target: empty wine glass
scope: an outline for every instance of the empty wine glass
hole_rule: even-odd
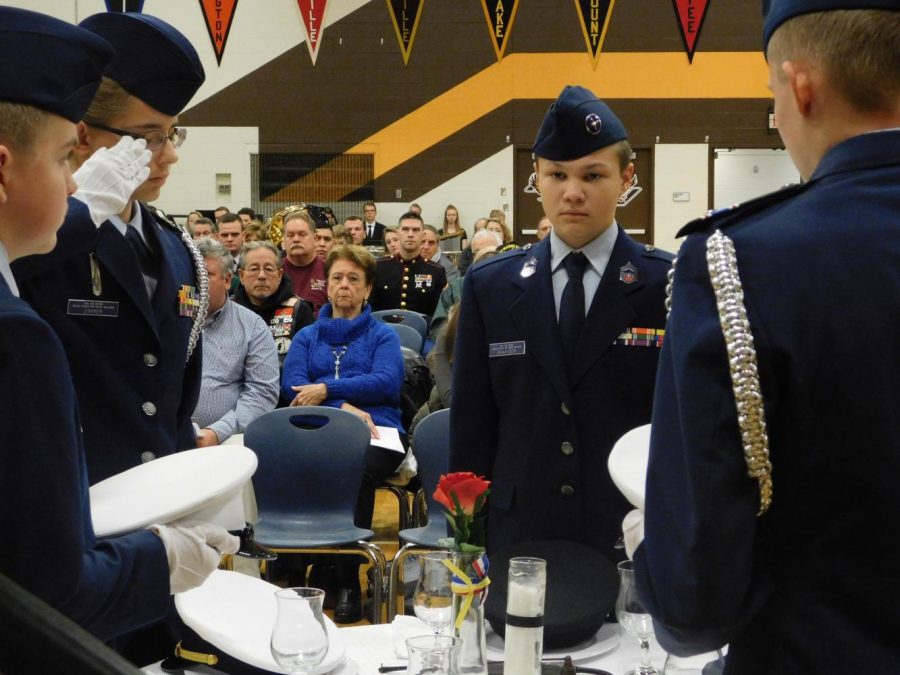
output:
[[[276,663],[289,673],[303,675],[307,675],[322,662],[328,651],[328,633],[324,620],[323,609],[324,591],[316,588],[294,587],[277,590],[275,594],[277,603],[277,616],[270,643],[271,652]]]
[[[459,675],[457,659],[460,639],[451,636],[437,635],[414,636],[406,641],[409,656],[408,675]]]
[[[443,562],[452,560],[452,553],[445,551],[437,551],[420,555],[419,560],[419,578],[416,586],[414,600],[414,610],[417,617],[429,625],[437,636],[448,628],[451,622],[452,612],[451,571]]]
[[[649,652],[649,640],[654,634],[652,619],[638,596],[634,575],[633,561],[627,560],[617,564],[619,573],[620,585],[615,607],[617,620],[625,631],[638,638],[640,642],[641,658],[640,664],[626,675],[659,675],[659,671],[651,663]]]

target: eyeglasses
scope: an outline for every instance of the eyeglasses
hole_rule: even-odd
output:
[[[90,126],[121,136],[127,136],[136,140],[141,139],[145,140],[148,149],[154,153],[161,149],[167,140],[172,143],[174,148],[179,148],[183,143],[187,135],[187,130],[185,127],[175,126],[167,133],[160,130],[155,130],[143,133],[131,132],[111,127],[97,123],[85,122]]]
[[[252,275],[258,275],[261,271],[267,276],[272,276],[278,273],[279,269],[272,265],[266,265],[261,267],[258,265],[252,265],[243,269],[248,273]]]

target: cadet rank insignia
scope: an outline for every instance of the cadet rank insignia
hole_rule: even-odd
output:
[[[619,269],[619,280],[626,284],[632,284],[638,280],[638,270],[629,262],[628,262]]]
[[[614,344],[629,346],[637,346],[661,348],[664,340],[665,329],[646,328],[636,327],[629,327],[621,334],[616,339]]]
[[[195,318],[199,312],[200,304],[199,294],[197,290],[194,286],[186,285],[182,285],[178,293],[178,304],[179,316]]]

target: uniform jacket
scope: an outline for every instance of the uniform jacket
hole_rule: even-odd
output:
[[[89,479],[92,484],[155,457],[197,446],[190,419],[199,395],[202,359],[199,344],[188,362],[188,339],[199,304],[195,265],[176,227],[153,215],[141,204],[144,232],[163,259],[153,300],[148,298],[137,257],[128,242],[109,221],[96,228],[84,204],[72,198],[53,253],[21,259],[13,267],[23,296],[54,329],[65,347],[81,409]]]
[[[283,364],[291,343],[297,332],[315,321],[314,313],[311,304],[295,295],[292,288],[291,281],[285,274],[278,288],[261,306],[253,304],[242,285],[238,287],[233,298],[236,303],[252,311],[263,319],[270,331],[274,340],[280,363]]]
[[[726,673],[900,672],[900,555],[896,536],[900,529],[900,416],[895,392],[900,368],[900,129],[856,136],[829,150],[808,182],[687,226],[691,234],[680,250],[674,278],[673,307],[659,368],[647,485],[645,540],[635,553],[639,590],[658,623],[658,640],[670,649],[703,651],[730,642]],[[773,493],[770,511],[757,518],[760,496],[757,481],[747,475],[723,336],[706,260],[707,240],[716,228],[733,240],[749,323],[757,354],[772,468]]]
[[[398,308],[415,311],[431,316],[436,308],[440,295],[446,284],[446,275],[444,267],[419,256],[410,261],[404,261],[399,255],[376,260],[376,276],[370,300],[373,310],[396,309]]]
[[[53,330],[25,302],[13,296],[4,280],[0,277],[0,382],[7,393],[0,409],[0,520],[4,525],[6,541],[0,549],[0,571],[105,641],[163,617],[169,606],[169,574],[165,550],[158,536],[146,531],[96,542],[91,521],[83,445],[79,428],[78,407],[63,346]]]
[[[607,456],[615,441],[625,432],[649,421],[661,335],[650,340],[651,346],[629,345],[632,328],[663,330],[665,322],[664,288],[671,255],[639,244],[620,230],[606,269],[588,312],[578,348],[583,357],[569,382],[557,323],[551,278],[549,238],[530,248],[515,250],[473,267],[466,276],[455,350],[451,416],[451,470],[481,473],[493,481],[489,498],[488,549],[523,540],[564,539],[584,542],[611,556],[629,505],[612,483],[607,468]]]

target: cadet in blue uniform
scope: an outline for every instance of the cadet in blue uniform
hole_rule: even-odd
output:
[[[200,583],[218,564],[220,550],[236,551],[238,541],[219,528],[191,529],[191,536],[177,528],[160,526],[155,534],[148,530],[97,542],[93,531],[78,406],[63,346],[51,327],[20,298],[9,264],[18,257],[51,251],[66,210],[66,199],[76,188],[67,161],[76,141],[76,125],[99,85],[103,69],[113,55],[109,44],[90,32],[41,14],[4,7],[0,8],[0,286],[0,383],[5,393],[0,412],[0,520],[4,528],[4,543],[0,550],[0,571],[104,640],[161,618],[169,607],[169,590],[185,590]],[[40,645],[20,645],[17,650],[40,649]],[[40,77],[25,77],[25,73],[41,73]],[[140,163],[130,170],[141,171]]]
[[[655,619],[660,643],[672,652],[700,652],[730,643],[726,673],[760,674],[900,672],[900,549],[896,541],[900,526],[900,418],[895,390],[900,374],[900,7],[896,0],[773,0],[765,22],[764,37],[779,130],[804,183],[688,225],[674,273],[672,306],[656,392],[646,496],[646,538],[633,555],[640,592]]]
[[[627,430],[649,422],[657,361],[664,334],[664,289],[672,256],[634,241],[615,223],[616,200],[632,179],[631,151],[623,125],[603,102],[582,87],[566,87],[547,113],[532,149],[544,210],[555,226],[553,233],[535,246],[512,251],[470,269],[463,293],[455,353],[451,417],[451,470],[482,473],[493,481],[489,500],[488,549],[526,540],[564,539],[582,542],[612,557],[627,504],[610,480],[605,464],[613,443]],[[567,272],[570,259],[579,269]]]
[[[96,95],[79,125],[76,155],[81,161],[124,136],[146,139],[152,153],[149,178],[132,193],[88,192],[84,203],[71,198],[69,212],[59,235],[59,244],[51,255],[22,261],[14,268],[24,296],[52,326],[66,347],[80,404],[91,484],[153,458],[196,446],[190,416],[197,404],[201,375],[200,332],[206,308],[205,268],[188,235],[143,202],[156,200],[177,157],[176,148],[184,140],[185,130],[177,126],[177,116],[204,81],[204,73],[195,50],[181,33],[155,17],[139,14],[103,13],[86,18],[80,25],[109,41],[117,52]]]

